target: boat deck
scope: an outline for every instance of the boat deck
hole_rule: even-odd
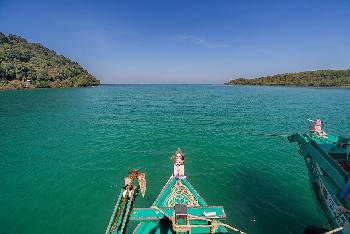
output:
[[[348,158],[347,157],[347,148],[345,147],[341,147],[337,145],[338,137],[331,135],[330,135],[326,138],[312,138],[323,151],[327,153],[332,159],[336,161],[339,166],[348,174],[350,173],[350,163]]]
[[[214,214],[216,215],[206,218],[214,219],[221,219],[226,217],[223,207],[217,206],[209,206],[188,181],[186,177],[179,178],[171,177],[170,178],[153,204],[169,216],[173,216],[174,204],[186,204],[188,207],[188,214],[191,215],[205,218],[205,213]],[[131,215],[132,220],[144,219],[136,228],[133,233],[137,234],[146,233],[160,233],[158,234],[174,233],[171,225],[171,221],[162,213],[152,208],[148,209],[134,209]],[[196,227],[191,229],[191,233],[210,233],[210,227]],[[208,221],[196,220],[190,220],[190,225],[208,225]],[[226,229],[220,226],[219,226],[215,233],[228,233]],[[139,216],[147,216],[147,217],[156,220],[146,220]]]
[[[221,219],[225,219],[226,215],[222,206],[207,206],[203,207],[194,207],[188,208],[188,215],[195,216],[212,218]],[[158,221],[164,218],[164,214],[158,211],[157,209],[153,208],[134,208],[131,214],[130,219],[132,221],[139,220]],[[166,207],[161,209],[167,216],[172,216],[174,211],[175,210],[171,207]],[[209,215],[211,214],[216,214],[214,215]]]

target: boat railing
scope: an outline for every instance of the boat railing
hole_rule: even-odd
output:
[[[310,136],[306,135],[305,135],[308,139],[313,147],[315,147],[318,152],[319,153],[340,173],[344,180],[344,185],[349,177],[348,173],[345,172],[341,166],[337,161],[337,160],[332,157],[319,146]]]
[[[335,183],[336,187],[340,190],[344,187],[346,183],[348,178],[347,174],[335,160],[318,145],[309,135],[305,134],[294,134],[290,136],[289,135],[288,140],[292,142],[298,142],[300,146],[299,152],[305,157],[310,157],[317,162],[319,166],[325,173],[329,175],[330,179]]]

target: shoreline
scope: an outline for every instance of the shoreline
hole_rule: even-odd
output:
[[[290,84],[286,85],[278,84],[271,85],[267,84],[228,84],[226,83],[223,85],[228,86],[257,86],[274,87],[295,87],[312,88],[350,88],[350,84],[349,86],[325,86],[307,85],[296,85]]]
[[[74,88],[80,88],[97,87],[101,85],[88,85],[86,86],[72,86],[50,87],[12,87],[0,86],[0,92],[3,91],[8,91],[23,90],[27,90],[50,89],[57,89]]]

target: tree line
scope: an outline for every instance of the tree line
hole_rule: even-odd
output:
[[[86,70],[82,68],[79,64],[45,47],[39,43],[30,43],[22,37],[11,34],[7,36],[0,32],[0,89],[43,88],[70,87],[92,86],[99,85],[100,81],[98,80]]]
[[[258,85],[281,86],[313,86],[317,87],[326,86],[350,86],[350,69],[346,70],[322,70],[310,71],[291,73],[280,74],[250,79],[244,78],[240,78],[228,81],[224,84],[231,85]]]

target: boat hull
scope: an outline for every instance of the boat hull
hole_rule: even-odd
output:
[[[126,232],[127,225],[129,221],[135,221],[139,223],[132,233],[137,234],[141,234],[149,233],[153,234],[190,233],[229,233],[225,228],[230,229],[241,234],[245,234],[244,232],[221,221],[227,217],[222,206],[209,206],[189,182],[184,174],[184,155],[182,150],[178,149],[173,159],[174,163],[174,174],[169,178],[151,207],[147,208],[132,208],[139,189],[144,197],[146,189],[146,184],[145,173],[141,173],[136,169],[130,171],[124,181],[125,185],[121,191],[108,225],[105,234],[122,234]],[[134,179],[138,179],[138,185],[133,184]]]
[[[340,227],[346,224],[347,220],[345,216],[338,211],[337,206],[341,206],[341,204],[334,200],[332,196],[325,185],[325,182],[321,179],[323,179],[320,169],[316,161],[310,159],[310,162],[305,162],[308,168],[308,172],[310,180],[310,185],[316,205],[324,216],[321,217],[325,217],[324,221],[325,221],[323,226],[328,229]]]
[[[166,208],[174,208],[172,207],[175,203],[178,204],[186,204],[193,207],[207,207],[208,205],[204,200],[189,182],[185,176],[180,178],[175,177],[171,176],[163,188],[161,192],[155,201],[152,206],[157,207],[161,209]],[[156,222],[140,222],[137,226],[133,232],[133,234],[151,233],[168,234],[174,233],[171,221],[165,217]],[[192,228],[190,233],[211,233],[210,227],[201,227],[199,228]],[[177,193],[174,197],[174,190],[180,184],[186,195],[183,197]],[[199,220],[190,221],[190,225],[208,225],[208,222]],[[225,227],[219,226],[215,233],[228,233]],[[226,217],[224,212],[222,219]]]
[[[342,158],[344,154],[344,149],[337,146],[337,137],[330,135],[326,138],[319,138],[305,134],[295,134],[288,137],[289,141],[294,142],[298,142],[299,148],[299,154],[303,156],[307,168],[312,191],[317,206],[325,218],[325,222],[319,225],[329,229],[333,229],[349,225],[350,218],[348,212],[343,212],[343,210],[348,209],[348,201],[340,200],[339,195],[344,187],[348,176],[348,172],[346,172],[339,162]],[[341,233],[350,233],[350,228],[344,228]]]

